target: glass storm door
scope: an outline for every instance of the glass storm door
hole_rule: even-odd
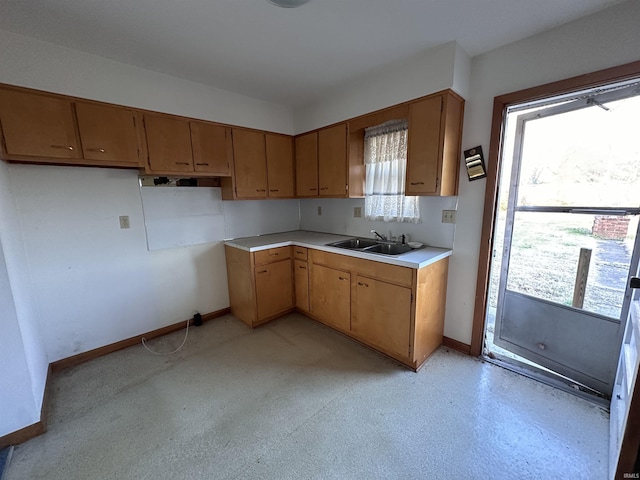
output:
[[[510,112],[506,122],[515,121],[515,137],[508,203],[500,207],[507,210],[498,296],[494,344],[607,396],[612,394],[622,338],[630,304],[629,272],[637,272],[638,262],[637,230],[640,208],[640,151],[637,141],[638,118],[640,114],[640,94],[637,84],[575,98],[548,107]]]

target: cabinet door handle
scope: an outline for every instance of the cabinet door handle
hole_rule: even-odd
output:
[[[424,182],[411,182],[410,185],[424,185]]]
[[[277,192],[280,190],[278,189],[271,189],[268,191],[273,192]]]
[[[60,149],[64,149],[72,151],[74,150],[74,148],[73,146],[57,145],[52,145],[54,144],[50,145],[51,148]]]
[[[266,189],[256,189],[256,192],[266,192]]]
[[[339,276],[338,279],[342,281],[343,280],[348,280],[348,278]]]
[[[321,187],[320,190],[328,190],[328,187]]]
[[[358,282],[358,285],[361,286],[368,287],[369,285],[365,283],[361,282]]]
[[[176,165],[183,165],[187,166],[190,164],[187,162],[175,162]]]
[[[88,148],[87,151],[92,152],[106,153],[106,150],[102,148]]]
[[[301,255],[305,253],[302,251],[296,251],[297,254],[301,254]]]
[[[201,166],[209,166],[209,163],[196,163],[196,165]]]
[[[256,272],[259,274],[267,273],[267,270],[263,270],[261,271]]]
[[[299,265],[298,268],[303,269],[307,270],[306,269],[306,267]]]
[[[308,190],[312,191],[316,191],[318,189],[316,188],[311,188]]]

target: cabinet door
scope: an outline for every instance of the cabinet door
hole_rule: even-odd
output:
[[[290,197],[294,197],[294,178],[293,155],[293,141],[292,137],[267,133],[265,136],[268,183],[268,196],[273,198]]]
[[[267,176],[265,142],[265,133],[238,129],[232,129],[233,143],[234,168],[235,186],[237,198],[267,198]]]
[[[405,357],[409,357],[409,351],[411,320],[411,289],[357,275],[356,280],[355,312],[351,326],[352,332],[360,337],[366,342],[389,352]]]
[[[313,264],[311,268],[310,293],[310,311],[321,320],[329,325],[333,326],[344,331],[350,331],[350,294],[351,290],[350,281],[350,273],[319,265]]]
[[[437,192],[439,172],[439,161],[442,154],[441,143],[441,128],[442,106],[443,100],[441,96],[436,96],[410,104],[409,117],[408,144],[406,182],[405,191],[406,195],[418,195],[433,194]]]
[[[230,156],[232,155],[231,140],[231,129],[223,126],[201,122],[193,121],[189,123],[191,135],[191,143],[192,147],[194,168],[195,172],[204,173],[208,173],[215,176],[230,176]]]
[[[137,132],[134,112],[123,108],[113,107],[88,103],[76,102],[75,106],[82,145],[83,157],[90,160],[120,163],[128,163],[134,165],[139,164]]]
[[[291,267],[291,261],[288,259],[265,265],[256,267],[255,268],[256,296],[258,321],[274,316],[293,307],[293,287]]]
[[[148,149],[149,167],[151,171],[164,172],[193,172],[193,165],[189,121],[169,117],[150,115],[144,115],[145,131]]]
[[[313,132],[295,138],[295,153],[296,175],[296,196],[301,197],[305,197],[318,196],[318,132]]]
[[[345,197],[347,194],[347,145],[346,124],[342,124],[326,129],[320,130],[318,134],[318,162],[319,196],[338,196]]]
[[[297,308],[305,312],[309,311],[309,287],[308,262],[295,259],[294,264],[295,298],[295,304]]]
[[[6,89],[0,89],[0,118],[4,139],[4,143],[7,155],[68,159],[76,159],[81,158],[72,105],[70,101],[64,98],[22,92]]]

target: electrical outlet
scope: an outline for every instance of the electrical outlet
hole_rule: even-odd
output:
[[[354,207],[354,218],[361,218],[362,216],[362,207]]]
[[[442,223],[449,223],[454,224],[456,221],[456,211],[454,210],[443,210],[442,213]]]
[[[320,216],[322,215],[322,208],[323,207],[319,206],[317,208],[317,215]]]
[[[129,216],[120,216],[119,218],[120,228],[123,229],[129,229],[130,227],[130,223]]]

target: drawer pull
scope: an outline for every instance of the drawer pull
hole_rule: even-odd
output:
[[[316,191],[318,189],[316,188],[311,188],[308,190],[312,191]]]
[[[187,162],[175,162],[176,165],[183,165],[187,166],[190,164]]]
[[[302,251],[296,251],[297,254],[304,254],[304,252]]]
[[[106,150],[102,148],[88,148],[87,151],[92,152],[106,153]]]
[[[276,252],[277,253],[270,253],[269,256],[277,256],[280,254]]]
[[[409,184],[414,185],[424,185],[424,182],[412,182]]]
[[[320,190],[328,190],[328,187],[321,187]]]
[[[271,189],[268,191],[273,192],[279,192],[279,189]]]
[[[348,278],[340,276],[338,277],[340,281],[344,280],[348,280]]]
[[[256,189],[256,192],[266,192],[266,189]]]
[[[259,274],[266,273],[267,273],[267,270],[263,270],[261,271],[256,272]]]
[[[72,151],[74,150],[74,147],[70,146],[58,145],[52,145],[54,144],[50,145],[51,148],[60,149],[64,149]]]
[[[305,269],[306,271],[306,267],[301,265],[299,265],[298,268],[303,269]]]
[[[201,166],[209,166],[209,163],[196,163],[196,165]]]
[[[369,285],[365,283],[361,282],[358,282],[358,285],[361,286],[368,287]]]

